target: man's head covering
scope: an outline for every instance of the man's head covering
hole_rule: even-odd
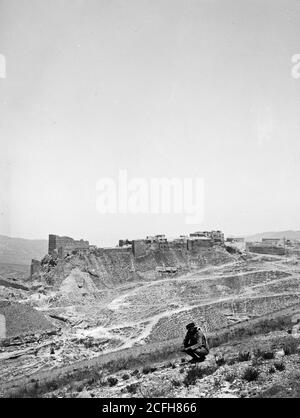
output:
[[[187,330],[190,329],[194,328],[196,326],[194,322],[192,322],[188,324],[187,323],[186,328]]]

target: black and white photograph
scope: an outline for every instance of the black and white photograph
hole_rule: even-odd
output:
[[[208,398],[300,398],[300,0],[0,0],[0,398],[82,398],[97,411],[89,416],[156,414],[199,415]]]

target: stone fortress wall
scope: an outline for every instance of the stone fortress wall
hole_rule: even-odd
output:
[[[46,275],[51,283],[55,283],[76,266],[80,269],[86,271],[93,276],[99,278],[99,285],[103,284],[109,286],[113,281],[120,282],[131,280],[135,280],[141,275],[149,278],[157,274],[157,268],[161,268],[163,273],[167,274],[170,267],[170,274],[180,270],[189,270],[192,265],[206,265],[211,258],[220,259],[214,247],[218,247],[226,253],[223,243],[223,233],[215,234],[213,239],[205,234],[197,232],[191,236],[182,236],[174,240],[169,240],[163,235],[149,236],[144,239],[134,240],[120,240],[118,247],[102,248],[90,245],[88,241],[80,240],[75,240],[69,237],[60,237],[56,235],[49,235],[49,252],[41,262],[32,259],[31,272],[31,279],[39,279]]]
[[[61,237],[57,235],[49,235],[48,248],[48,253],[51,254],[55,251],[59,252],[58,253],[59,258],[63,258],[67,255],[71,255],[73,251],[88,250],[89,248],[89,242],[81,239],[79,240],[75,240],[72,238],[64,236],[65,237]]]
[[[180,236],[180,237],[170,241],[163,235],[148,236],[144,239],[134,240],[131,241],[127,240],[120,240],[118,245],[132,245],[132,250],[135,257],[144,257],[149,254],[150,251],[168,251],[172,249],[176,250],[177,249],[185,251],[196,251],[202,248],[210,248],[216,245],[224,245],[224,234],[220,231],[201,231],[192,233],[188,236]]]

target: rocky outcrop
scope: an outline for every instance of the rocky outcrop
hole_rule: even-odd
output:
[[[79,252],[63,259],[54,258],[48,255],[42,260],[40,272],[35,278],[48,285],[58,288],[67,277],[71,274],[72,270],[76,269],[88,275],[99,290],[112,289],[120,285],[132,282],[144,280],[155,280],[160,276],[156,269],[159,267],[174,267],[179,274],[210,266],[214,266],[232,261],[235,258],[227,252],[223,247],[217,246],[211,248],[202,248],[195,251],[188,251],[180,249],[157,250],[151,251],[144,257],[135,258],[131,250],[109,249],[92,249],[87,252]]]

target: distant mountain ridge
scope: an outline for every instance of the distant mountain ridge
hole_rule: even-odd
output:
[[[245,237],[246,241],[251,241],[249,242],[257,241],[261,241],[263,237],[264,238],[284,238],[294,240],[300,240],[300,231],[288,230],[284,231],[272,231],[260,233],[248,236]]]
[[[9,264],[30,265],[32,259],[41,259],[48,251],[48,240],[32,240],[20,238],[14,238],[2,235],[0,235],[0,263]]]

